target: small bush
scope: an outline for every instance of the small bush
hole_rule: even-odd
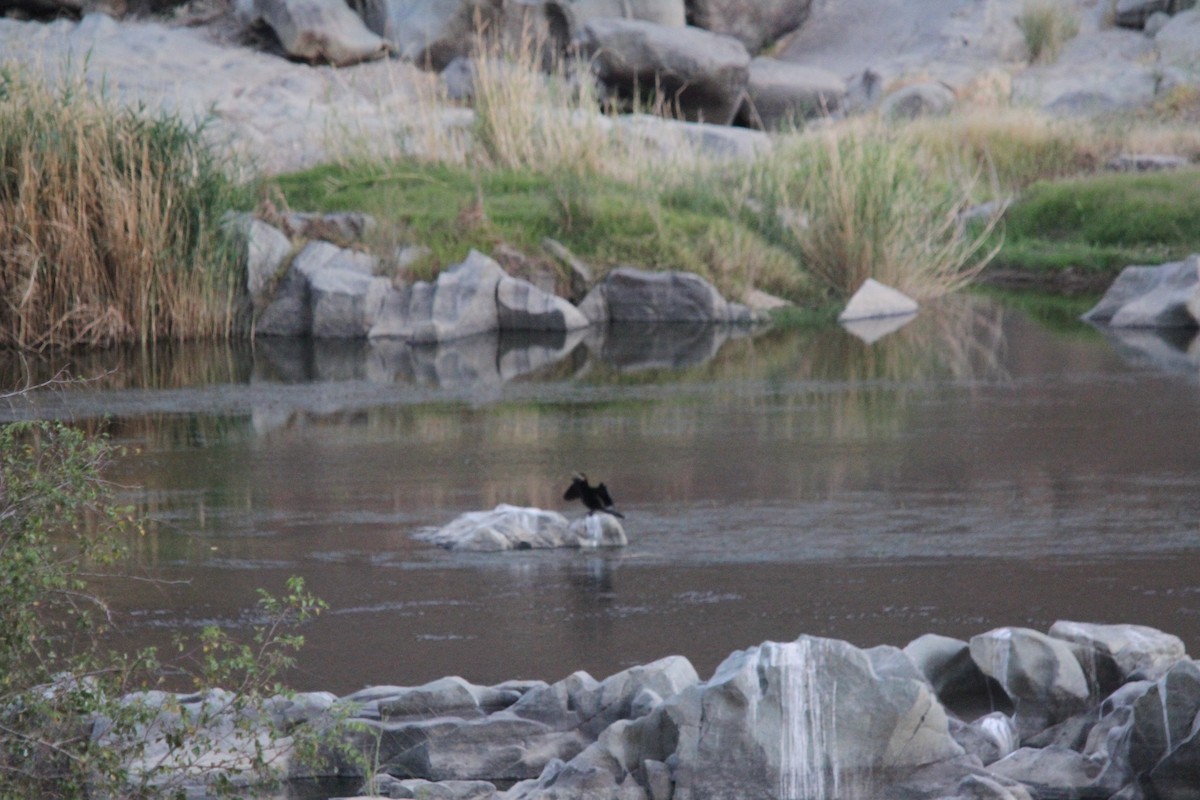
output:
[[[983,245],[999,219],[1000,209],[990,215],[979,232],[968,234],[959,217],[971,199],[972,181],[954,184],[934,179],[921,165],[919,154],[911,141],[877,125],[801,137],[762,166],[764,191],[773,198],[778,219],[800,254],[803,266],[840,298],[849,297],[869,276],[918,298],[936,297],[968,284],[992,256]]]
[[[1030,63],[1041,63],[1053,61],[1061,51],[1064,44],[1078,33],[1079,21],[1074,11],[1066,7],[1058,0],[1026,0],[1016,21],[1023,34]]]
[[[290,579],[286,596],[276,598],[260,590],[259,619],[250,642],[240,642],[216,627],[205,628],[194,645],[180,638],[181,663],[166,666],[152,648],[129,654],[104,651],[104,634],[113,626],[113,613],[96,589],[98,577],[120,578],[112,572],[126,555],[126,541],[138,528],[126,510],[116,505],[103,473],[115,453],[106,440],[55,422],[16,423],[0,427],[0,797],[77,798],[183,795],[181,782],[207,770],[217,794],[244,794],[233,787],[235,782],[272,780],[280,775],[273,758],[284,750],[283,733],[262,730],[275,695],[284,691],[277,681],[304,640],[290,630],[325,607],[307,592],[300,578]],[[194,688],[207,696],[200,710],[181,715],[178,702],[157,703],[128,693],[158,686],[166,675],[192,677]],[[261,743],[250,758],[230,751],[228,741],[231,730]],[[315,741],[308,741],[306,753],[316,753]]]
[[[235,327],[239,286],[238,264],[217,225],[220,215],[243,200],[203,142],[198,131],[171,117],[148,119],[132,110],[116,110],[88,93],[83,85],[65,84],[53,90],[9,70],[0,72],[0,346],[31,348],[229,335]]]

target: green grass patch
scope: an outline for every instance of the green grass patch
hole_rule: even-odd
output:
[[[723,203],[699,187],[656,191],[604,176],[546,175],[524,170],[467,168],[453,165],[399,162],[390,164],[328,165],[271,179],[290,208],[318,211],[359,210],[372,214],[379,222],[371,249],[384,253],[404,244],[423,244],[434,252],[409,277],[425,278],[463,259],[471,247],[490,254],[501,243],[533,256],[541,254],[541,239],[552,236],[590,264],[598,277],[612,267],[627,263],[649,269],[679,269],[697,272],[713,281],[723,291],[736,296],[748,283],[804,302],[809,288],[793,254],[756,231]]]
[[[1167,173],[1147,174],[1108,174],[1035,184],[1009,209],[1005,219],[1005,241],[991,268],[1011,269],[1039,273],[1071,270],[1108,276],[1131,264],[1157,264],[1181,259],[1200,250],[1200,170],[1190,169]]]

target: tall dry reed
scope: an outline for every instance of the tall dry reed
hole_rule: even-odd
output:
[[[207,337],[232,333],[237,315],[238,265],[218,225],[218,216],[233,205],[238,192],[200,140],[199,132],[170,117],[150,119],[129,110],[118,110],[89,92],[82,83],[48,87],[10,69],[0,72],[0,346],[30,348]]]
[[[997,207],[974,229],[969,230],[960,216],[971,201],[974,183],[970,178],[953,182],[937,178],[924,168],[920,154],[911,139],[875,123],[797,136],[763,165],[760,173],[764,194],[771,198],[779,219],[800,254],[802,265],[837,296],[846,298],[870,277],[919,298],[928,299],[951,292],[969,283],[995,254],[986,245],[1003,212]]]

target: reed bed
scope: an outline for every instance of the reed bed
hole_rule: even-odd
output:
[[[213,154],[201,143],[199,131],[167,116],[151,118],[134,110],[118,110],[77,82],[48,87],[9,68],[0,72],[0,346],[27,349],[228,336],[237,330],[239,264],[217,221],[223,212],[244,203],[239,190],[226,176]]]

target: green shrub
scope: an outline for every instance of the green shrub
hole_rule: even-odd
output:
[[[113,503],[112,488],[101,476],[114,452],[108,442],[59,423],[39,422],[0,426],[0,797],[67,798],[105,796],[137,797],[176,793],[181,780],[200,767],[213,771],[215,792],[234,791],[235,777],[261,781],[278,777],[278,766],[271,761],[283,732],[267,733],[267,741],[248,759],[225,752],[213,725],[231,720],[235,729],[257,736],[272,696],[284,691],[278,680],[304,640],[289,629],[319,612],[324,605],[305,591],[302,580],[293,577],[282,599],[260,591],[258,624],[247,642],[238,641],[214,626],[205,630],[194,645],[180,640],[181,662],[166,666],[152,648],[129,654],[107,652],[102,644],[113,617],[95,582],[119,564],[137,527],[126,511]],[[234,694],[214,693],[200,712],[180,717],[178,703],[131,702],[122,698],[132,691],[158,687],[167,674],[192,677],[195,690],[232,689]],[[166,749],[147,761],[147,726],[157,726]]]
[[[1035,63],[1053,61],[1058,55],[1064,44],[1079,32],[1079,20],[1075,12],[1057,0],[1025,0],[1016,21],[1023,34],[1029,61]]]
[[[954,183],[938,179],[922,166],[920,156],[911,141],[877,125],[800,137],[760,165],[760,186],[773,203],[778,224],[800,254],[803,267],[837,296],[846,299],[870,277],[921,299],[939,296],[968,284],[993,254],[983,247],[999,218],[999,210],[988,217],[979,232],[967,232],[959,216],[971,199],[973,181]]]

